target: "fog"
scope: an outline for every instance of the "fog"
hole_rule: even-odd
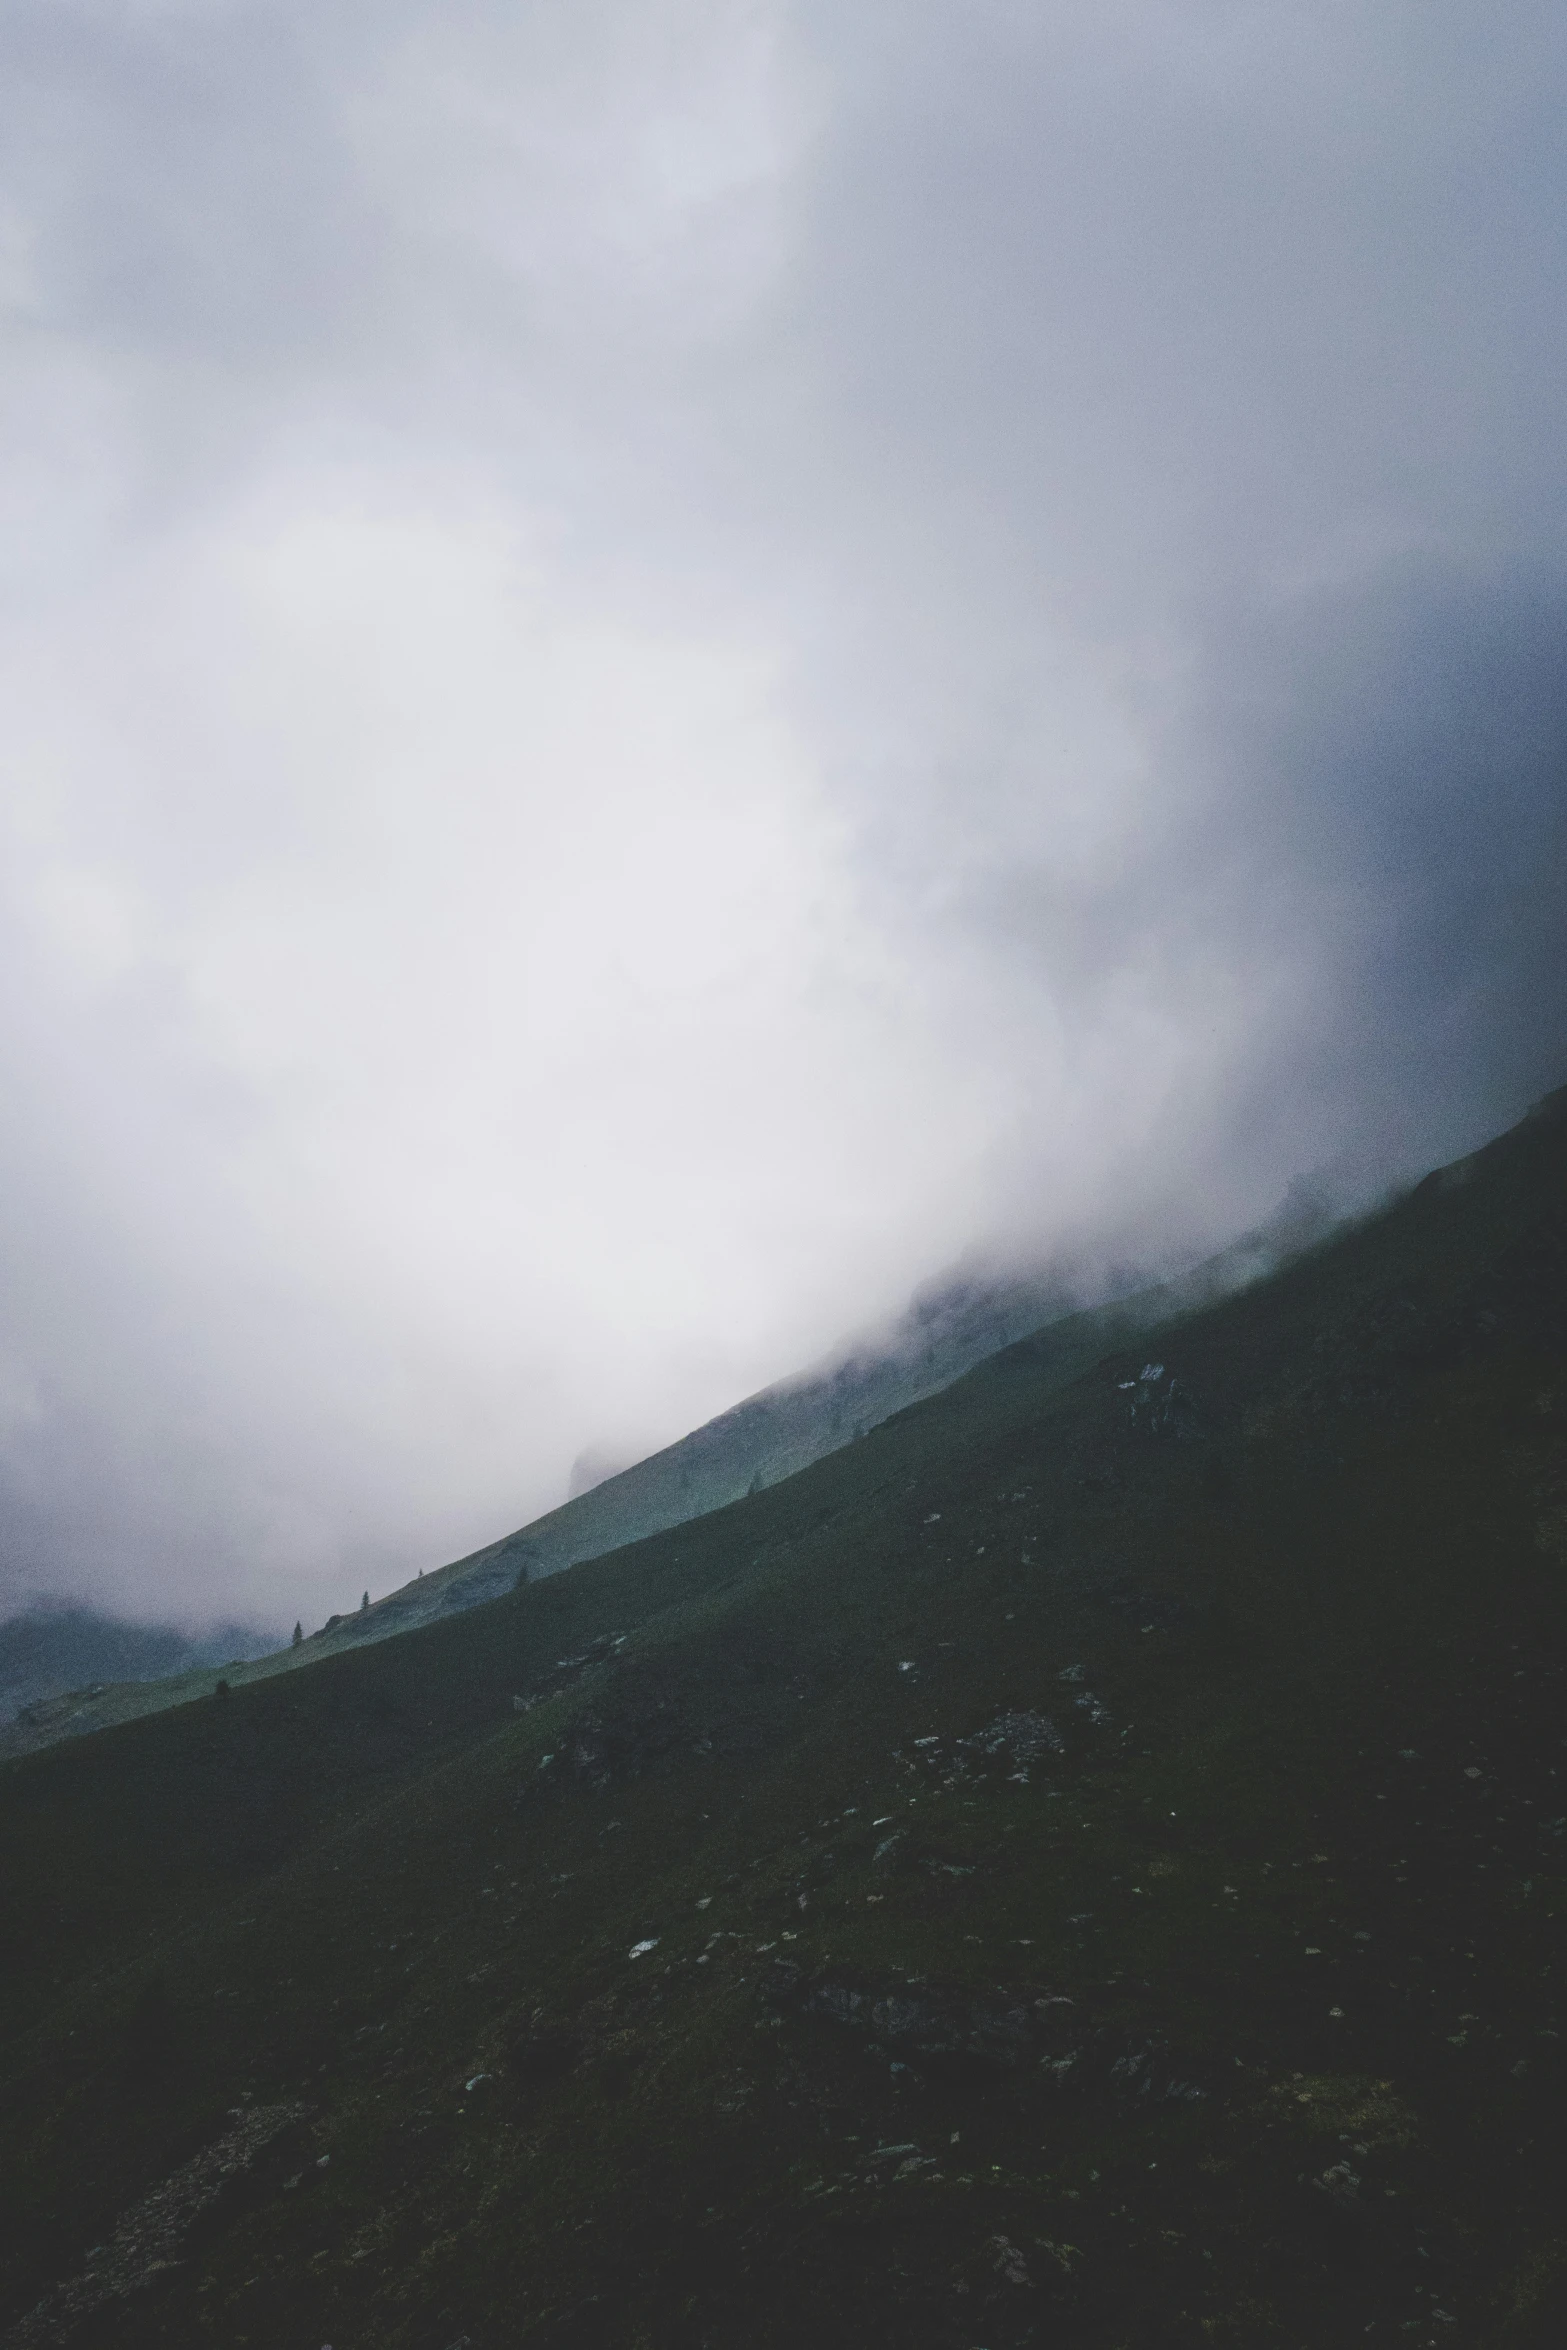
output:
[[[320,1619],[558,1503],[578,1462],[624,1462],[894,1313],[943,1267],[1069,1266],[1085,1296],[1115,1268],[1187,1257],[1268,1214],[1299,1175],[1349,1204],[1478,1142],[1567,1074],[1566,22],[1547,6],[1067,5],[863,0],[509,0],[13,0],[0,22],[0,1082],[0,1611],[45,1593],[182,1621]]]

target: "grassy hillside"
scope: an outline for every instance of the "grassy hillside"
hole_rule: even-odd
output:
[[[1560,1096],[1527,1126],[1265,1285],[1064,1370],[1059,1333],[1023,1343],[783,1484],[443,1623],[8,1764],[0,1773],[5,1995],[0,2056],[1,2325],[15,2343],[500,2346],[888,2345],[888,2350],[1433,2342],[1544,2350],[1567,2330],[1560,1976],[1567,1897],[1567,1117]]]

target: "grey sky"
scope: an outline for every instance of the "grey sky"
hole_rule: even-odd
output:
[[[15,0],[0,19],[0,1082],[0,1599],[64,1589],[142,1609],[319,1616],[551,1505],[579,1451],[659,1443],[883,1313],[947,1262],[1058,1254],[1084,1266],[1223,1239],[1312,1167],[1359,1193],[1474,1141],[1567,1071],[1564,905],[1567,29],[1557,8],[773,3]]]

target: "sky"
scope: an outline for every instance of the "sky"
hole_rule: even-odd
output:
[[[284,0],[8,0],[0,45],[0,1611],[50,1593],[149,1617],[313,1622],[553,1507],[582,1451],[630,1459],[891,1315],[944,1268],[1059,1264],[1079,1286],[1223,1243],[1303,1179],[1352,1204],[1486,1138],[1567,1074],[1567,18],[1558,6],[1207,0]]]

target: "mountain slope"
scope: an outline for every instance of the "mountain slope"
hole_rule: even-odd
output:
[[[1322,1235],[1323,1210],[1290,1204],[1269,1224],[1176,1278],[1132,1288],[1091,1309],[1074,1310],[1066,1285],[1047,1276],[950,1282],[919,1299],[882,1340],[857,1346],[831,1367],[763,1390],[669,1446],[498,1542],[390,1596],[358,1630],[373,1635],[499,1595],[520,1580],[535,1580],[729,1504],[787,1478],[953,1383],[969,1370],[1027,1336],[1052,1331],[1051,1365],[1063,1381],[1104,1348],[1238,1288]],[[355,1637],[355,1622],[345,1618],[341,1637]]]
[[[17,2343],[623,2344],[1079,2345],[1556,2342],[1567,2314],[1558,1979],[1566,1902],[1567,1122],[1560,1098],[1525,1127],[1274,1279],[1093,1361],[1064,1386],[1052,1344],[1027,1340],[784,1484],[429,1628],[8,1765],[0,1776],[0,1882],[7,1888],[0,2184],[16,2220],[0,2283]]]
[[[1073,1312],[1063,1286],[1046,1276],[948,1282],[924,1296],[883,1337],[853,1349],[830,1367],[766,1389],[650,1457],[604,1480],[536,1521],[351,1613],[333,1616],[300,1647],[254,1658],[248,1648],[226,1676],[235,1687],[318,1661],[319,1657],[398,1635],[508,1594],[521,1582],[537,1580],[720,1508],[787,1478],[962,1377],[969,1369],[1027,1335],[1041,1337],[1035,1372],[1063,1385],[1112,1344],[1133,1342],[1138,1332],[1242,1286],[1317,1237],[1325,1219],[1321,1208],[1290,1201],[1275,1219],[1184,1274]],[[22,1753],[210,1694],[213,1673],[203,1665],[171,1673],[162,1681],[112,1681],[20,1709],[14,1728],[0,1728],[0,1755]]]

